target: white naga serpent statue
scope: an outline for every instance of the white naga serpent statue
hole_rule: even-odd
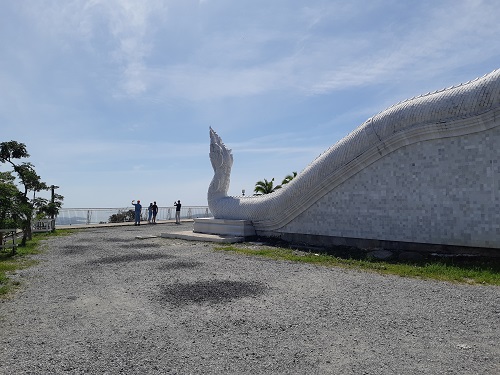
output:
[[[318,157],[289,183],[273,193],[259,196],[237,197],[227,195],[233,161],[231,150],[226,147],[219,136],[210,127],[210,159],[215,173],[208,190],[208,205],[215,219],[232,219],[252,221],[256,230],[275,230],[284,226],[346,180],[386,155],[400,148],[418,142],[448,137],[460,136],[486,130],[500,125],[500,68],[491,73],[463,84],[409,99],[395,105],[369,119]]]

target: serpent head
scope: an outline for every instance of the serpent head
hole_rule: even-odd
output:
[[[225,146],[221,139],[214,130],[210,126],[210,157],[211,163],[215,173],[230,173],[232,167],[233,161],[233,157],[230,149]]]

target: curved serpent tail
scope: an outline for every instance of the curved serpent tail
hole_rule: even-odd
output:
[[[420,141],[463,135],[485,130],[499,125],[500,111],[500,69],[467,83],[413,98],[399,103],[369,119],[318,157],[289,183],[273,193],[259,196],[239,197],[231,197],[227,196],[233,159],[231,152],[223,143],[220,137],[210,128],[210,157],[215,174],[208,191],[208,201],[210,209],[215,218],[252,220],[256,230],[273,230],[284,226],[332,190],[379,159],[398,149]]]

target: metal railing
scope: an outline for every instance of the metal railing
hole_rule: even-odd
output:
[[[9,249],[10,248],[13,256],[16,252],[17,245],[16,241],[17,237],[17,229],[0,229],[0,251],[5,249]]]
[[[123,208],[61,208],[55,222],[56,225],[79,225],[102,224],[110,222],[111,215],[122,214],[135,209],[132,207],[125,207]],[[181,206],[181,219],[191,219],[203,217],[212,217],[208,206]],[[175,207],[159,207],[156,219],[157,221],[174,220],[175,218]],[[143,207],[141,213],[141,220],[147,221],[148,217],[148,207]]]
[[[55,227],[55,220],[53,219],[41,219],[39,220],[33,220],[32,223],[32,232],[48,232],[52,231]]]

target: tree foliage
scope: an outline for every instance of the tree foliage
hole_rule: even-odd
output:
[[[11,229],[16,228],[16,221],[21,215],[21,194],[14,183],[15,177],[9,172],[0,172],[0,229]]]
[[[27,151],[25,144],[14,141],[0,143],[0,163],[8,164],[12,167],[12,171],[0,172],[0,228],[21,228],[23,231],[23,237],[21,245],[25,245],[27,239],[31,239],[31,224],[34,216],[45,217],[52,215],[57,215],[58,211],[62,204],[63,196],[54,194],[54,199],[50,201],[36,196],[39,191],[51,189],[45,182],[41,181],[41,177],[37,174],[33,165],[28,162],[18,162],[18,159],[28,158],[30,156]],[[20,184],[15,184],[17,178]]]
[[[258,195],[269,194],[279,189],[284,185],[288,183],[294,179],[297,175],[297,172],[291,172],[293,173],[288,175],[281,181],[283,182],[279,185],[274,186],[274,178],[272,178],[269,182],[266,178],[261,181],[257,181],[255,185],[254,191],[254,195]]]
[[[282,187],[279,185],[274,186],[274,178],[272,178],[269,182],[267,179],[263,179],[263,181],[257,181],[255,185],[254,191],[255,195],[259,195],[268,194],[273,192]]]
[[[291,172],[293,173],[286,176],[285,177],[282,181],[281,185],[284,185],[288,183],[294,179],[297,175],[297,172],[293,171],[295,172]]]
[[[109,223],[119,223],[127,221],[133,221],[135,216],[135,214],[134,210],[130,209],[127,211],[120,211],[117,213],[110,216],[108,220]]]

